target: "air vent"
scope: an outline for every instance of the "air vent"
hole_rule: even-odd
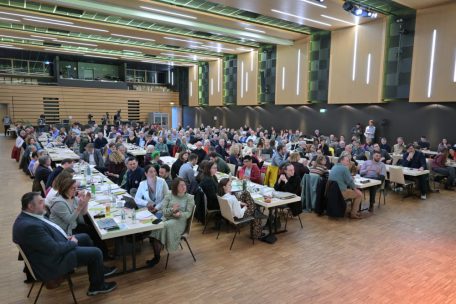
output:
[[[57,47],[61,47],[61,44],[57,43],[47,42],[43,42],[43,46],[48,46]]]
[[[49,28],[47,29],[48,33],[51,33],[62,34],[66,35],[70,34],[70,31],[68,31],[57,29]]]
[[[82,10],[81,10],[70,8],[59,6],[57,6],[56,11],[57,13],[61,13],[73,15],[79,15],[79,16],[83,15],[84,11]]]
[[[211,34],[206,32],[198,31],[194,31],[193,34],[200,36],[210,37],[214,35]]]
[[[164,45],[168,48],[176,49],[180,49],[180,46],[172,45],[166,45],[168,44]]]
[[[244,11],[241,13],[237,15],[240,16],[248,18],[255,19],[261,16],[260,14],[253,12],[248,11]]]

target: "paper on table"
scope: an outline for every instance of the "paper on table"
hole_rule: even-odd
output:
[[[150,211],[146,210],[143,210],[136,213],[136,219],[139,220],[148,219],[152,217],[153,215]]]

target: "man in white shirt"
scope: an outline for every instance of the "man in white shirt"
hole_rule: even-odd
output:
[[[366,127],[364,135],[366,139],[366,142],[369,138],[372,142],[374,142],[375,134],[376,129],[374,125],[374,121],[373,120],[369,120],[369,124]]]

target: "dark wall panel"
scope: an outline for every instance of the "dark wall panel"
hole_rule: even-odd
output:
[[[369,119],[374,119],[376,123],[378,136],[386,136],[391,143],[398,136],[404,136],[407,142],[418,139],[422,135],[427,136],[435,147],[443,136],[452,143],[456,143],[456,134],[453,130],[456,119],[456,103],[434,104],[416,104],[404,102],[392,102],[381,105],[334,105],[318,104],[310,106],[300,106],[296,107],[268,105],[251,107],[199,107],[195,108],[183,107],[183,124],[193,126],[203,123],[207,125],[222,125],[237,128],[245,124],[254,127],[261,125],[265,127],[273,126],[277,129],[290,128],[303,130],[305,134],[312,134],[315,129],[320,129],[323,134],[349,135],[351,127],[360,122],[364,127]],[[319,109],[326,109],[326,113],[321,113]],[[216,122],[214,116],[218,117]]]

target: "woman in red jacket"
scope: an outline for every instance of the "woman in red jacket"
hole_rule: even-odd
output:
[[[252,157],[248,155],[245,155],[243,159],[243,163],[244,163],[243,167],[240,169],[238,174],[240,179],[247,179],[253,182],[258,184],[262,184],[261,178],[261,174],[260,170],[258,166],[252,162]]]

